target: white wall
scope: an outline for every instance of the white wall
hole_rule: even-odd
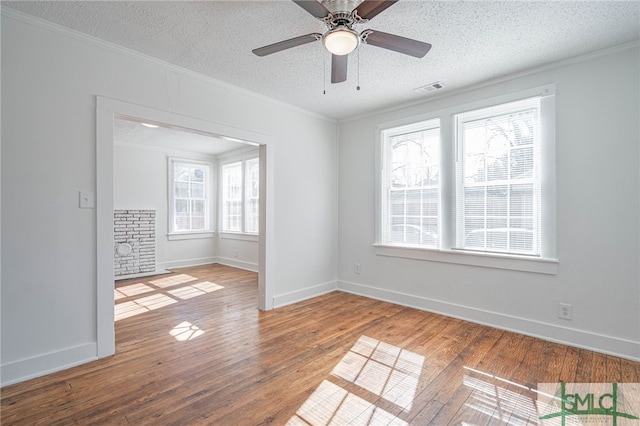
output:
[[[640,327],[639,128],[639,49],[635,46],[580,62],[572,62],[495,84],[422,103],[341,123],[339,135],[339,288],[525,333],[640,360]],[[550,275],[378,256],[374,252],[374,168],[375,125],[535,87],[549,83],[556,83],[557,227],[558,272]],[[573,321],[558,319],[558,302],[573,304]],[[354,263],[361,263],[361,275],[354,274]]]
[[[211,185],[214,196],[217,189],[217,160],[215,156],[188,152],[167,152],[162,150],[140,147],[130,144],[115,144],[114,149],[114,210],[139,209],[150,209],[156,211],[156,262],[158,269],[164,269],[208,263],[214,263],[216,259],[216,242],[213,234],[208,238],[168,240],[168,157],[175,157],[209,162],[211,170]],[[215,202],[211,206],[215,211]],[[211,219],[215,224],[215,215]]]
[[[2,283],[1,340],[2,383],[6,384],[94,359],[97,355],[96,209],[78,209],[78,190],[96,191],[96,95],[272,136],[266,155],[273,166],[269,195],[273,248],[267,255],[274,304],[280,304],[336,286],[337,254],[337,182],[336,123],[331,121],[104,43],[59,28],[2,8],[1,38],[2,118]]]

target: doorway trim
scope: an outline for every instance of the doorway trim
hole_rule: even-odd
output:
[[[258,309],[263,310],[273,310],[273,290],[271,286],[271,267],[274,263],[271,259],[274,227],[272,193],[273,195],[273,161],[268,158],[268,147],[275,140],[272,136],[196,118],[121,101],[97,96],[96,104],[96,272],[97,277],[96,310],[97,357],[101,358],[115,354],[114,283],[113,247],[113,224],[114,188],[113,179],[114,156],[113,123],[116,116],[124,115],[231,138],[258,144],[260,163],[260,211],[259,258],[259,277],[258,284],[259,300]]]

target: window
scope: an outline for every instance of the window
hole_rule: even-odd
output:
[[[384,132],[384,153],[387,166],[384,175],[385,186],[384,191],[383,221],[385,225],[383,231],[385,240],[391,244],[403,244],[439,248],[440,222],[440,143],[439,120],[435,119],[417,124],[395,128]]]
[[[496,100],[479,102],[472,105],[439,111],[414,122],[396,123],[379,128],[380,142],[378,156],[380,171],[378,188],[379,212],[376,235],[376,253],[386,255],[550,273],[555,270],[555,141],[554,119],[555,105],[554,89],[551,85]],[[552,267],[522,266],[528,261],[553,263]],[[487,257],[508,259],[506,262],[484,261]]]
[[[540,256],[541,233],[540,224],[541,194],[540,163],[540,97],[462,113],[456,115],[456,142],[458,155],[456,163],[456,244],[459,249]]]
[[[222,165],[222,195],[221,199],[222,209],[221,217],[222,221],[221,227],[223,232],[244,233],[257,234],[259,230],[259,159],[255,157]]]
[[[259,227],[259,158],[253,158],[245,162],[246,171],[245,188],[245,231],[248,233],[258,233]]]
[[[169,182],[170,188],[169,205],[170,233],[185,233],[210,232],[210,226],[209,165],[205,163],[169,158],[169,165],[170,177]]]
[[[223,193],[222,198],[222,231],[242,232],[242,182],[243,178],[242,169],[242,162],[234,163],[223,165],[222,170]]]

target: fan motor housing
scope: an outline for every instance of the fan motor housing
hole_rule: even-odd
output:
[[[361,4],[363,0],[324,0],[320,2],[323,6],[333,14],[341,13],[350,14],[355,8]]]

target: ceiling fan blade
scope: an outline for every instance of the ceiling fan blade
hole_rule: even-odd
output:
[[[373,30],[366,30],[362,32],[362,38],[365,43],[371,45],[391,50],[419,58],[423,57],[428,53],[432,46],[431,44],[412,39],[407,38],[396,35]]]
[[[318,33],[312,33],[283,41],[262,47],[252,50],[253,53],[258,56],[265,56],[271,54],[294,47],[313,42],[321,39],[322,35]]]
[[[315,0],[291,0],[312,15],[317,18],[322,18],[326,17],[330,13],[322,4]]]
[[[360,17],[367,20],[371,19],[397,2],[399,0],[366,0],[356,8],[357,12]]]
[[[332,55],[331,79],[331,83],[338,83],[346,81],[347,77],[348,59],[348,55]]]

